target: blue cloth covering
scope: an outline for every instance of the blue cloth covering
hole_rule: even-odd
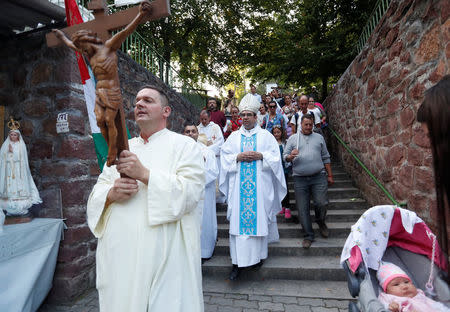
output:
[[[2,234],[0,234],[0,311],[17,312],[33,312],[38,310],[51,288],[63,226],[63,221],[58,219],[35,218],[29,223],[6,225]]]

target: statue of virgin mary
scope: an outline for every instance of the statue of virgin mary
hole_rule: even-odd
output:
[[[0,209],[7,211],[7,215],[17,216],[26,215],[29,209],[33,204],[37,204],[42,202],[35,184],[30,172],[26,147],[20,132],[18,129],[20,124],[12,119],[8,124],[10,131],[0,150]]]

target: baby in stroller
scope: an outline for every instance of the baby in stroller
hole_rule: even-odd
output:
[[[425,296],[424,292],[421,290],[416,288],[407,274],[397,266],[388,262],[382,262],[377,273],[377,277],[380,284],[384,291],[379,294],[378,298],[382,304],[392,312],[415,311],[435,311],[450,312],[450,308],[445,307],[442,303],[437,302]]]
[[[449,311],[450,301],[450,290],[448,285],[447,266],[446,258],[441,251],[435,236],[422,220],[412,211],[389,205],[376,206],[366,211],[352,228],[341,255],[341,263],[346,271],[350,293],[354,297],[358,297],[358,302],[349,302],[349,312],[365,311],[378,312],[396,311],[389,309],[389,303],[385,300],[389,293],[380,295],[381,302],[377,296],[384,291],[391,280],[383,280],[383,265],[388,262],[398,267],[411,282],[418,295],[424,290],[425,295],[442,304],[432,305],[432,309],[405,304],[399,306],[399,311]],[[431,301],[425,300],[430,305]],[[377,277],[377,271],[381,284]],[[405,299],[399,302],[409,301]]]

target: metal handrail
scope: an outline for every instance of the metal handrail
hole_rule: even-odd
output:
[[[173,68],[152,45],[149,44],[138,32],[134,32],[122,43],[121,50],[135,60],[139,64],[144,67],[162,80],[171,87],[173,86],[173,73],[172,75]],[[170,72],[165,76],[166,71]]]
[[[82,17],[83,21],[89,21],[94,19],[94,17],[92,13],[87,9],[87,1],[85,0],[76,0],[77,3]],[[64,8],[65,7],[65,3],[64,0],[48,0],[52,3]]]
[[[370,36],[387,10],[392,0],[378,0],[365,26],[362,31],[357,43],[357,50],[358,54],[361,52]]]
[[[204,106],[202,95],[196,91],[194,87],[187,81],[181,78],[178,71],[141,35],[137,32],[134,32],[126,39],[122,45],[121,50],[126,53],[137,62],[162,80],[172,88],[174,88],[174,83],[175,79],[182,82],[183,87],[177,87],[182,90],[181,94],[200,108]],[[184,86],[188,86],[194,93],[190,92],[186,92],[187,88]]]
[[[376,184],[384,193],[391,201],[394,205],[399,207],[404,205],[401,204],[397,202],[394,198],[389,192],[373,174],[355,154],[342,139],[329,125],[328,128],[331,132],[336,138],[344,147],[364,170]]]

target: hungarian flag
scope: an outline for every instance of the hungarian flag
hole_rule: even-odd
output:
[[[80,53],[76,52],[75,51],[82,82],[84,91],[85,100],[87,108],[90,126],[100,169],[102,170],[107,158],[108,148],[107,144],[98,126],[97,127],[96,117],[94,112],[95,104],[95,92],[96,84],[94,76],[90,67],[85,61],[83,57]],[[67,21],[67,25],[70,26],[77,24],[84,23],[75,0],[65,0],[65,5]]]

